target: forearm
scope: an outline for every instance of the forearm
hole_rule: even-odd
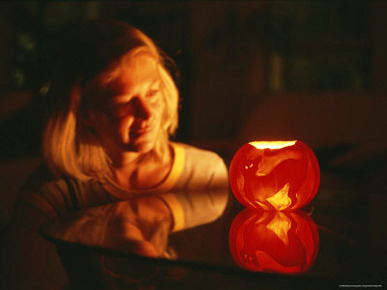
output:
[[[40,236],[38,231],[40,226],[46,220],[37,211],[27,206],[23,206],[17,209],[11,222],[3,233],[3,242],[2,249],[3,253],[2,264],[2,284],[5,286],[1,289],[42,289],[45,279],[45,275],[47,267],[49,253],[51,249],[51,245]]]

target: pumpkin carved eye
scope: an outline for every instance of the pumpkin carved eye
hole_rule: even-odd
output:
[[[232,191],[239,202],[248,207],[253,208],[262,208],[268,210],[279,210],[298,209],[304,206],[310,202],[316,194],[320,183],[320,171],[317,159],[312,151],[307,145],[300,141],[272,141],[268,142],[260,141],[256,141],[245,144],[237,151],[232,160],[229,171],[230,183]]]

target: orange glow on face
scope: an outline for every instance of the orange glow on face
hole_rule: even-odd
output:
[[[260,208],[268,210],[279,210],[298,209],[310,202],[317,192],[320,181],[320,172],[318,162],[312,150],[305,143],[298,141],[274,141],[270,142],[256,141],[244,145],[236,152],[231,163],[229,173],[231,189],[238,201],[244,205],[251,208]]]
[[[309,269],[315,260],[318,252],[319,242],[319,238],[317,228],[312,219],[302,212],[296,211],[287,212],[246,209],[239,214],[232,223],[229,235],[229,241],[230,251],[235,262],[241,267],[252,271],[282,273],[285,274],[295,274],[302,273]]]

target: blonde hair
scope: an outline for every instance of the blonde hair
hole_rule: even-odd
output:
[[[151,154],[160,160],[164,161],[168,148],[169,136],[176,131],[178,120],[178,91],[172,77],[166,68],[167,63],[172,61],[160,51],[151,39],[138,29],[126,23],[114,20],[107,19],[91,21],[81,26],[71,35],[65,48],[51,83],[49,96],[53,105],[43,136],[43,155],[47,164],[54,174],[67,176],[83,180],[92,178],[100,180],[111,180],[111,162],[109,156],[92,130],[84,120],[86,115],[90,110],[90,106],[98,97],[97,89],[113,80],[117,73],[125,63],[124,59],[131,59],[146,54],[152,57],[156,60],[160,77],[160,90],[165,104],[162,116],[162,129]]]

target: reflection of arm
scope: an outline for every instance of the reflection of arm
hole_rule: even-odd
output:
[[[161,256],[165,251],[167,245],[168,235],[170,231],[172,223],[172,219],[170,210],[162,200],[157,196],[144,196],[128,200],[88,209],[68,216],[53,224],[46,233],[50,236],[58,239],[88,245],[97,246],[129,252],[147,256]]]
[[[115,248],[124,249],[125,247],[134,253],[147,256],[162,256],[166,250],[168,241],[168,237],[172,223],[172,218],[170,210],[158,196],[146,196],[118,203],[108,223],[107,229],[105,233],[105,243]]]
[[[168,205],[171,211],[173,218],[173,231],[177,231],[193,227],[212,222],[221,216],[225,209],[228,201],[229,193],[228,189],[221,189],[210,189],[202,191],[191,191],[165,194],[160,196]]]

